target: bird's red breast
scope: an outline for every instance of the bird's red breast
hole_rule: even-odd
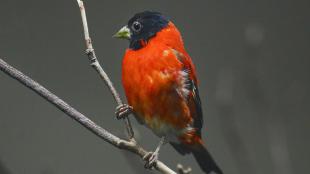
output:
[[[195,118],[196,110],[193,91],[188,90],[188,81],[190,80],[197,84],[195,69],[191,59],[184,49],[182,38],[179,32],[172,22],[169,22],[167,26],[160,31],[146,43],[141,39],[143,47],[137,50],[127,49],[123,60],[122,69],[122,80],[128,102],[133,107],[138,119],[152,129],[154,133],[158,135],[173,134],[177,136],[179,140],[188,144],[201,142],[200,135],[197,135],[196,128],[192,127]]]
[[[127,49],[123,60],[122,71],[122,80],[129,105],[133,106],[134,114],[139,122],[144,124],[160,137],[166,140],[182,155],[192,153],[202,170],[207,174],[214,172],[218,174],[224,174],[217,165],[210,154],[202,143],[201,136],[201,130],[203,122],[202,112],[195,69],[190,57],[184,49],[183,42],[180,33],[171,21],[160,13],[152,11],[145,11],[136,14],[128,21],[127,25],[121,28],[114,36],[118,38],[129,39],[129,49]],[[159,145],[155,152],[158,154]]]

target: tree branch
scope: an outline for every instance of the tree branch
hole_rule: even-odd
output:
[[[185,169],[181,164],[178,164],[177,166],[178,174],[191,174],[192,173],[192,169],[189,167]]]
[[[38,94],[43,98],[55,106],[66,114],[70,117],[78,122],[83,126],[105,141],[120,149],[124,149],[129,151],[143,158],[148,152],[145,150],[134,141],[130,141],[124,140],[112,134],[103,128],[98,125],[81,113],[54,94],[35,81],[18,70],[11,66],[1,59],[0,60],[0,70],[21,83]],[[155,169],[164,174],[176,174],[176,173],[160,161],[157,161],[157,166],[156,164]]]
[[[91,38],[90,37],[89,32],[86,15],[85,8],[85,7],[82,0],[77,0],[81,12],[81,16],[83,25],[85,41],[87,49],[86,48],[86,53],[89,59],[91,64],[90,64],[98,73],[109,89],[113,96],[118,106],[121,106],[123,103],[119,95],[110,79],[106,73],[101,66],[96,56],[95,51],[93,47]],[[134,138],[134,133],[132,128],[131,123],[128,117],[126,117],[124,121],[125,123],[126,128],[130,139]]]
[[[128,117],[125,118],[125,125],[129,136],[129,140],[124,140],[112,134],[103,128],[98,125],[81,113],[61,99],[42,86],[38,83],[18,70],[11,66],[1,59],[0,60],[0,70],[21,83],[38,94],[46,100],[55,106],[76,121],[99,137],[117,148],[129,151],[143,158],[148,152],[138,145],[134,139],[134,133],[130,121]],[[85,7],[82,0],[77,0],[78,4],[80,8],[84,32],[84,34],[87,50],[86,48],[86,53],[90,61],[90,65],[95,69],[101,78],[109,89],[113,96],[118,106],[124,105],[118,92],[116,90],[113,84],[108,76],[101,66],[96,56],[89,33],[85,9]],[[156,165],[155,169],[164,174],[176,174],[176,173],[159,160]],[[190,168],[188,171],[183,169],[182,167],[178,166],[179,173],[186,174],[191,172]]]

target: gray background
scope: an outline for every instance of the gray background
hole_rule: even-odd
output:
[[[95,0],[86,2],[90,30],[98,57],[124,99],[121,83],[121,60],[128,43],[110,37],[135,13],[149,9],[160,11],[170,17],[178,27],[183,35],[186,47],[196,65],[200,81],[200,89],[205,119],[203,137],[212,154],[225,173],[234,174],[275,174],[310,173],[309,106],[310,44],[309,1],[267,0],[184,1],[124,1],[118,0],[110,1]],[[108,90],[99,79],[97,75],[89,66],[84,51],[80,13],[75,0],[26,0],[0,0],[0,57],[23,71],[95,121],[116,135],[124,137],[123,124],[115,119],[113,115],[115,104]],[[0,72],[0,174],[91,174],[146,173],[140,160],[129,153],[124,153],[101,140],[25,87]],[[192,166],[194,173],[201,173],[192,156],[181,156],[168,145],[161,150],[160,159],[174,168],[178,162],[186,166]],[[139,142],[148,149],[154,149],[159,139],[145,128],[135,124],[135,128],[139,131]]]

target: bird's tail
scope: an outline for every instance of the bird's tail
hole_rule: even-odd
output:
[[[211,155],[207,150],[202,144],[198,144],[191,148],[191,150],[192,152],[201,169],[207,174],[211,174],[213,172],[217,174],[223,174],[223,173],[219,167],[217,165],[213,159]]]

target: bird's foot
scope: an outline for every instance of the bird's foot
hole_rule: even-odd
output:
[[[148,169],[152,169],[157,163],[158,158],[159,154],[158,152],[148,152],[143,158],[143,160],[147,161],[146,162],[144,166],[144,167]]]
[[[133,112],[133,107],[126,104],[123,104],[116,107],[115,115],[116,113],[116,118],[119,119],[123,119]]]

